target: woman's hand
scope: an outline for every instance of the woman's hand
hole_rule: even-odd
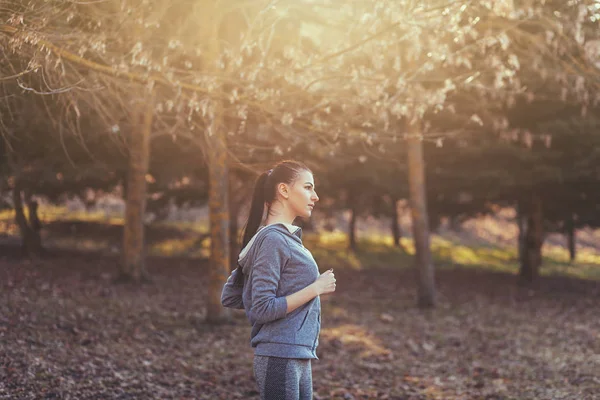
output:
[[[287,313],[291,312],[303,305],[309,301],[320,295],[334,292],[336,287],[336,281],[332,268],[318,277],[317,280],[308,286],[293,294],[286,296],[287,308]]]
[[[336,281],[335,276],[332,269],[331,269],[321,274],[313,284],[315,288],[318,295],[330,293],[334,292],[336,288]]]

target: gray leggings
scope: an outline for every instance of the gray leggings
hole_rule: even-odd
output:
[[[261,400],[313,400],[311,359],[293,359],[254,355],[254,375],[259,388],[260,396]]]

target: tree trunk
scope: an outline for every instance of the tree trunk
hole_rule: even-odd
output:
[[[211,249],[209,265],[207,311],[207,321],[213,323],[228,319],[230,314],[222,307],[220,299],[223,286],[229,274],[230,264],[230,242],[229,232],[230,228],[229,207],[227,150],[222,123],[222,113],[217,109],[211,123],[207,137],[209,144],[208,158],[209,166],[209,203],[211,243]]]
[[[518,255],[519,265],[523,265],[525,254],[526,244],[525,240],[527,228],[527,214],[525,210],[526,207],[521,199],[517,204],[517,211],[518,241]]]
[[[353,196],[350,200],[350,210],[349,233],[348,231],[349,237],[349,250],[355,252],[357,251],[356,232],[357,207]]]
[[[393,240],[394,246],[402,248],[401,240],[402,234],[401,227],[399,221],[399,216],[397,206],[398,208],[398,199],[392,197],[392,206],[391,227],[393,236]]]
[[[238,192],[233,190],[233,181],[234,177],[230,177],[229,193],[229,211],[230,215],[229,228],[229,249],[230,271],[233,271],[237,266],[237,261],[240,250],[239,235],[239,227],[238,225],[239,211],[241,207],[241,202],[233,195]]]
[[[153,96],[151,95],[144,112],[139,114],[140,123],[136,124],[141,129],[132,131],[131,139],[129,143],[129,166],[127,180],[125,215],[123,234],[123,246],[121,272],[119,280],[136,282],[145,281],[149,279],[145,264],[144,214],[145,215],[147,189],[146,176],[148,172],[150,153],[150,138],[152,127],[154,107]]]
[[[12,192],[13,201],[15,212],[15,221],[18,227],[21,235],[21,248],[23,256],[32,257],[36,257],[42,254],[43,249],[41,243],[40,231],[41,227],[37,214],[37,205],[29,204],[29,222],[27,219],[24,212],[22,197],[22,186],[19,179],[16,179],[15,186]]]
[[[430,246],[429,227],[426,198],[425,171],[422,140],[418,137],[410,136],[407,141],[410,202],[415,250],[417,275],[418,277],[418,305],[423,308],[435,306],[435,293],[434,270]]]
[[[539,276],[539,272],[542,261],[542,255],[541,250],[543,243],[544,236],[543,227],[543,217],[542,202],[539,195],[533,194],[531,197],[529,206],[527,212],[527,223],[524,240],[524,254],[521,261],[520,276],[522,282],[528,284],[533,283]]]
[[[37,255],[41,254],[44,250],[42,244],[41,235],[41,231],[42,225],[38,215],[38,202],[32,199],[31,195],[28,195],[27,203],[29,214],[29,224],[31,231],[31,241],[30,245],[33,250]]]
[[[19,228],[22,244],[22,249],[23,255],[28,255],[28,245],[30,233],[29,234],[30,229],[23,209],[22,198],[22,192],[19,183],[17,182],[12,192],[13,202],[15,213],[15,222]]]
[[[576,234],[575,223],[572,213],[568,218],[565,224],[565,234],[566,234],[568,250],[569,250],[570,262],[573,263],[576,258]]]

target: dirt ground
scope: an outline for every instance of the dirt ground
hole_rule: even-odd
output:
[[[338,286],[336,294],[322,297],[323,323],[317,360],[312,361],[315,399],[577,399],[600,399],[600,282],[545,276],[534,289],[517,287],[514,276],[469,269],[440,270],[437,274],[438,304],[435,310],[421,311],[415,307],[416,294],[413,275],[409,268],[385,268],[357,271],[335,266]],[[147,263],[154,282],[138,286],[112,283],[118,261],[116,257],[60,252],[38,262],[23,261],[0,248],[0,399],[258,399],[252,372],[252,350],[249,345],[250,328],[242,312],[233,312],[232,322],[212,327],[204,323],[206,262],[187,259],[150,258]]]

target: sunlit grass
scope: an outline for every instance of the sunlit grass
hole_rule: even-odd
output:
[[[66,206],[43,205],[39,207],[38,215],[42,223],[46,224],[59,221],[96,222],[111,225],[124,225],[124,216],[114,213],[98,210],[84,211],[70,211]],[[183,231],[188,230],[198,232],[206,232],[208,229],[208,221],[161,221],[152,224],[156,226],[173,227]],[[15,219],[15,214],[14,210],[4,210],[0,212],[0,230],[5,231],[9,226],[16,230]],[[24,207],[24,215],[28,218],[28,209]]]
[[[412,264],[412,258],[409,253],[400,248],[393,246],[392,239],[384,236],[376,236],[365,238],[360,238],[357,243],[358,251],[354,252],[349,249],[347,235],[339,232],[323,232],[319,234],[309,233],[303,237],[305,246],[310,250],[322,269],[326,268],[339,266],[344,268],[361,269],[372,267],[381,267],[395,265],[404,267]]]
[[[450,266],[459,265],[470,267],[483,268],[500,272],[506,272],[513,273],[518,271],[518,261],[516,248],[494,247],[481,245],[475,246],[468,246],[448,240],[434,234],[431,243],[434,261],[443,266],[452,265]]]
[[[322,270],[331,267],[339,268],[366,269],[374,267],[405,268],[412,268],[414,264],[414,245],[411,238],[401,238],[402,247],[394,247],[391,235],[358,235],[357,252],[349,251],[348,237],[343,231],[317,233],[306,232],[303,238],[306,247],[310,250]],[[518,255],[516,247],[490,243],[483,240],[467,247],[458,236],[452,235],[446,237],[431,235],[431,244],[435,269],[452,268],[456,266],[516,274],[519,269]],[[600,279],[600,254],[588,247],[578,250],[576,263],[570,263],[568,251],[563,247],[546,243],[543,248],[544,264],[541,270],[542,275],[564,275],[588,279]],[[161,222],[152,224],[153,228],[168,227],[192,233],[184,238],[168,238],[148,246],[148,254],[164,256],[181,256],[207,258],[210,253],[210,238],[198,244],[198,235],[208,231],[208,221],[200,222]],[[44,224],[59,221],[90,222],[107,225],[123,225],[123,217],[99,211],[72,212],[65,207],[45,205],[40,207],[39,215]],[[114,253],[120,246],[120,237],[112,237],[92,239],[79,236],[54,237],[54,235],[44,235],[44,241],[47,246],[68,249],[100,251]],[[14,222],[14,210],[0,211],[0,234],[16,237],[20,234]]]
[[[112,225],[122,225],[124,220],[122,216],[117,215],[101,211],[70,211],[66,206],[43,205],[38,208],[38,215],[42,223],[49,223],[57,221],[71,221],[94,222],[99,222]],[[14,224],[15,216],[15,212],[12,210],[4,210],[0,212],[0,222],[11,224]],[[28,208],[24,208],[24,213],[27,218],[29,218]]]
[[[68,250],[102,252],[108,253],[109,252],[119,252],[111,244],[109,240],[88,239],[74,236],[70,237],[49,238],[44,241],[44,245],[47,247],[52,248]]]
[[[161,221],[159,222],[154,222],[153,225],[159,227],[169,227],[176,228],[183,231],[191,231],[201,233],[207,232],[209,229],[209,222],[199,221],[198,222],[192,221],[188,222],[184,221]]]
[[[55,222],[93,222],[108,225],[122,226],[124,223],[124,217],[116,213],[95,210],[87,211],[70,211],[66,206],[43,205],[39,207],[38,215],[43,225],[49,224]],[[151,223],[155,227],[160,227],[175,228],[181,231],[189,231],[201,233],[208,231],[208,221],[160,221]],[[15,214],[14,210],[4,210],[0,212],[0,232],[11,235],[19,235],[18,228],[15,222]],[[29,218],[28,208],[24,208],[25,218]]]
[[[600,255],[592,249],[588,248],[578,251],[575,263],[570,262],[568,251],[560,246],[544,245],[543,251],[544,261],[541,271],[542,275],[566,275],[584,279],[593,279],[600,280]]]
[[[309,249],[318,263],[323,267],[329,268],[336,266],[341,266],[353,269],[360,269],[363,267],[358,257],[347,249],[345,234],[331,233],[325,233],[320,235],[312,234],[305,234],[303,238],[305,247]]]
[[[204,240],[201,246],[197,246],[195,236],[190,238],[182,239],[170,239],[162,241],[150,247],[149,252],[151,255],[170,256],[186,256],[198,258],[208,258],[210,254],[210,239]]]
[[[307,234],[304,239],[306,247],[310,249],[321,267],[335,266],[362,269],[377,266],[396,268],[411,268],[414,264],[414,245],[412,239],[403,237],[401,241],[403,248],[394,247],[391,237],[373,235],[367,238],[363,237],[358,239],[358,252],[354,253],[348,250],[348,238],[344,233],[324,233],[320,235]],[[484,244],[469,246],[432,234],[431,241],[432,255],[436,269],[453,268],[457,266],[515,274],[519,272],[519,261],[516,247]],[[541,269],[542,275],[565,275],[586,279],[600,279],[600,256],[591,249],[579,250],[575,264],[570,262],[568,252],[565,248],[546,244],[543,249],[543,265]]]

